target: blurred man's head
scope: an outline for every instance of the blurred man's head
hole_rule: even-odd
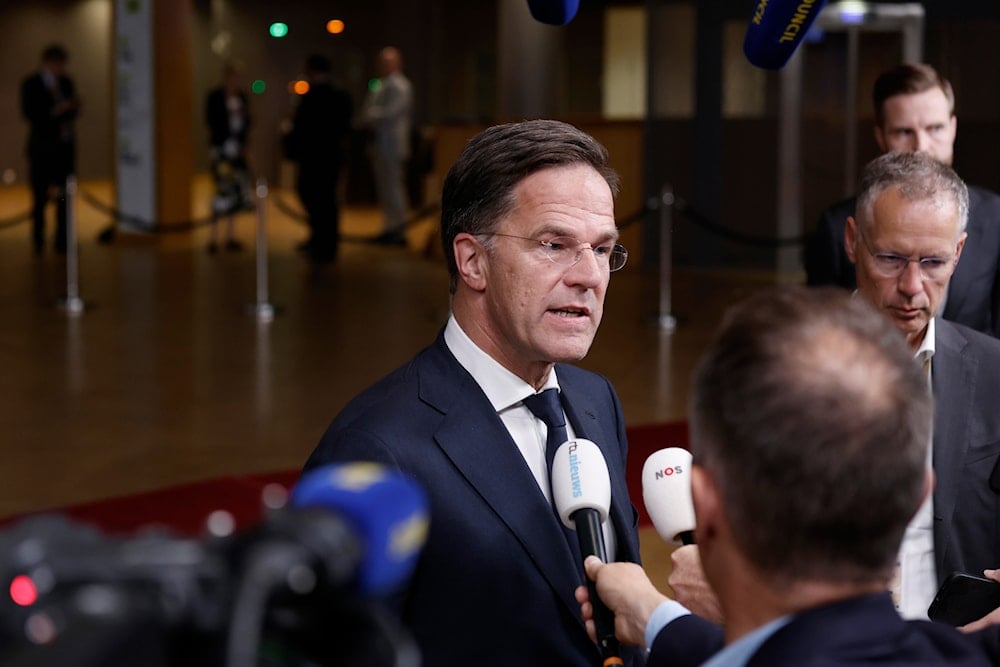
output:
[[[400,52],[396,47],[388,46],[380,50],[377,61],[378,70],[380,76],[387,76],[401,70],[402,68],[402,57]]]
[[[57,75],[60,75],[64,73],[68,59],[68,52],[61,44],[51,44],[43,50],[41,59],[43,67],[51,71]]]
[[[917,63],[906,63],[884,72],[876,80],[873,90],[873,101],[876,123],[875,138],[882,151],[923,151],[947,165],[951,165],[957,129],[957,120],[954,113],[954,96],[951,84],[929,65]]]
[[[968,192],[966,186],[950,167],[923,153],[904,153],[893,152],[881,156],[870,162],[863,170],[855,217],[849,217],[845,230],[845,247],[849,258],[855,264],[858,292],[890,318],[906,336],[912,348],[917,348],[923,339],[929,322],[937,313],[965,243],[968,212]]]
[[[794,287],[762,292],[731,308],[696,371],[691,405],[692,451],[694,455],[693,492],[697,516],[697,540],[706,574],[726,605],[727,592],[718,588],[726,566],[741,563],[752,569],[738,576],[758,577],[777,590],[803,583],[872,587],[882,590],[890,577],[903,531],[929,487],[926,459],[933,411],[927,382],[898,331],[867,302],[838,289]]]

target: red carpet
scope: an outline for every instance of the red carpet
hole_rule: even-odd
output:
[[[246,528],[259,521],[263,509],[261,492],[268,483],[278,483],[289,489],[298,478],[298,469],[250,476],[230,476],[170,487],[150,492],[65,507],[62,513],[74,519],[91,524],[110,534],[130,533],[141,527],[165,526],[183,535],[196,536],[202,534],[206,517],[213,511],[223,509],[233,514],[238,529]],[[631,497],[640,514],[640,526],[651,526],[642,501],[641,476],[642,468],[648,456],[659,449],[670,446],[688,446],[688,430],[686,421],[632,427],[628,429],[630,451],[627,476]]]

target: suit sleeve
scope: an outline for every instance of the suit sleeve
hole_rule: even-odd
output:
[[[657,635],[651,647],[647,661],[647,667],[697,667],[724,647],[724,635],[721,627],[694,614],[689,614],[676,619],[663,628]]]
[[[807,277],[807,284],[811,286],[834,285],[843,285],[842,275],[843,271],[841,254],[843,245],[843,233],[844,225],[837,218],[836,208],[830,208],[823,212],[818,221],[816,230],[807,238],[805,248],[805,266]]]

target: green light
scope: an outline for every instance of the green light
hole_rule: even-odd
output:
[[[251,85],[251,89],[253,93],[259,95],[264,93],[266,89],[266,83],[262,80],[258,80],[253,81]]]
[[[288,27],[286,23],[280,22],[275,22],[270,25],[269,30],[270,35],[275,38],[280,38],[285,37],[288,33]]]
[[[368,83],[368,90],[374,93],[379,91],[382,85],[381,78],[371,78]]]

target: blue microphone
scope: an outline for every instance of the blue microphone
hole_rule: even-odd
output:
[[[409,580],[426,539],[429,524],[428,503],[425,492],[412,478],[375,463],[357,462],[323,466],[304,473],[293,489],[289,504],[291,508],[322,508],[343,520],[361,545],[363,553],[357,567],[356,582],[359,592],[378,595],[390,592]]]
[[[761,68],[773,70],[782,69],[806,35],[811,25],[822,9],[827,0],[757,0],[748,27],[744,42],[744,53],[750,63]]]
[[[558,26],[567,25],[575,16],[579,7],[579,0],[528,0],[529,9],[534,19],[542,23]]]

